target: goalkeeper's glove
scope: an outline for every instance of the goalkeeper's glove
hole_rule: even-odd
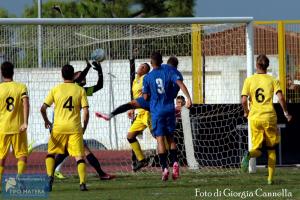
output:
[[[92,68],[95,70],[99,72],[101,70],[102,72],[102,69],[101,64],[96,62],[97,61],[93,61],[92,63],[94,67]]]

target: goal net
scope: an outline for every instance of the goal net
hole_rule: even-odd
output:
[[[83,70],[86,65],[84,59],[89,58],[94,49],[101,48],[106,52],[106,59],[101,63],[104,76],[104,87],[92,96],[88,98],[90,106],[90,121],[84,137],[89,147],[101,163],[102,168],[108,172],[132,172],[131,150],[126,137],[131,123],[126,114],[119,115],[109,122],[94,118],[94,111],[108,113],[118,106],[130,101],[130,59],[133,59],[135,66],[145,62],[149,63],[150,54],[154,51],[162,52],[164,63],[170,55],[178,57],[179,63],[179,70],[183,75],[184,81],[193,97],[195,105],[190,111],[184,110],[182,117],[177,119],[177,127],[175,138],[178,144],[180,164],[184,168],[200,169],[199,171],[215,169],[222,171],[230,171],[238,169],[242,153],[247,148],[247,131],[245,119],[243,119],[240,103],[240,92],[247,70],[247,26],[248,22],[230,23],[226,22],[193,26],[189,23],[175,24],[136,23],[132,24],[105,24],[91,25],[87,24],[69,25],[42,24],[40,33],[37,25],[23,24],[13,25],[1,24],[0,29],[0,61],[9,60],[16,65],[15,80],[25,83],[28,87],[31,106],[28,133],[28,140],[34,147],[29,159],[27,168],[29,172],[45,172],[44,160],[47,150],[47,143],[50,133],[45,129],[39,110],[49,90],[54,86],[62,81],[60,69],[64,64],[69,63],[74,66],[75,70]],[[159,162],[156,152],[156,142],[147,128],[138,139],[144,152],[150,162],[148,167],[143,171],[151,171],[159,169]],[[62,167],[62,172],[66,174],[76,173],[75,161],[69,158]],[[95,85],[98,79],[96,71],[90,69],[87,78],[87,86]],[[10,154],[7,163],[7,170],[15,170],[17,165]],[[50,120],[54,110],[49,109],[48,113]],[[88,172],[94,172],[90,166]],[[200,60],[201,65],[194,64]]]

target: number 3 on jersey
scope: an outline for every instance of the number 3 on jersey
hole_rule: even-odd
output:
[[[70,110],[68,111],[72,111],[72,110],[74,107],[72,103],[72,96],[70,96],[65,103],[64,102],[63,108],[66,108]]]
[[[264,89],[260,88],[258,88],[255,92],[255,98],[258,103],[262,103],[265,99],[265,96],[263,95]]]
[[[161,78],[157,78],[156,80],[157,88],[158,86],[157,91],[160,95],[161,94],[165,93],[164,85],[163,84],[163,80]]]

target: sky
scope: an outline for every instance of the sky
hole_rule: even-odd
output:
[[[257,20],[295,20],[300,19],[299,15],[300,1],[298,0],[196,0],[195,12],[195,16],[204,17],[228,17],[249,16],[253,16]],[[25,5],[31,5],[33,2],[33,0],[0,0],[0,6],[8,10],[9,12],[14,14],[18,17],[22,16],[22,11]],[[44,2],[47,0],[43,0]]]

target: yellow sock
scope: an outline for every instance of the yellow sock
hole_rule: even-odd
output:
[[[23,174],[26,169],[26,162],[22,160],[19,160],[17,164],[18,168],[18,174],[20,174],[18,175]]]
[[[55,159],[52,157],[47,157],[45,163],[46,161],[46,165],[47,175],[49,176],[53,176],[54,169],[55,163]]]
[[[145,159],[144,155],[141,149],[140,145],[138,141],[134,141],[136,142],[130,143],[131,147],[135,154],[139,162],[140,161],[142,160]]]
[[[252,150],[248,153],[250,153],[250,157],[252,158],[255,157],[256,158],[261,156],[262,152],[259,150],[253,149],[255,150]]]
[[[271,181],[273,180],[274,173],[275,169],[276,161],[276,154],[275,150],[268,150],[268,174],[269,172],[268,180]]]
[[[85,183],[86,183],[86,166],[84,162],[82,162],[80,163],[77,164],[79,179],[80,179],[80,184]]]
[[[4,170],[4,166],[0,166],[0,185],[1,186],[2,181],[2,177]],[[0,191],[1,191],[1,187],[0,187]]]

